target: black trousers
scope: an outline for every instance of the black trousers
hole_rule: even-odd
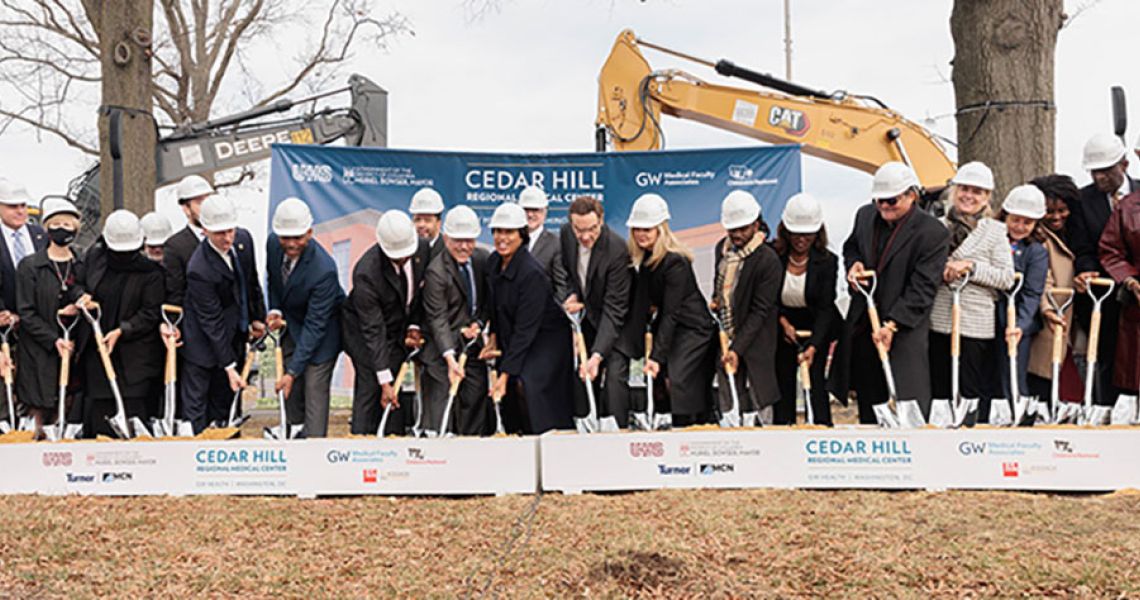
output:
[[[368,361],[359,361],[349,354],[354,366],[353,402],[351,420],[351,433],[355,435],[376,435],[382,416],[383,410],[380,403],[381,389],[375,372],[369,367],[361,368]],[[405,435],[405,423],[411,423],[410,415],[414,409],[414,396],[399,394],[399,406],[391,409],[386,425],[384,435]],[[392,384],[397,386],[401,383],[393,380]],[[395,378],[398,373],[392,373]]]
[[[878,352],[867,330],[853,334],[851,340],[850,376],[852,389],[857,397],[859,420],[861,424],[877,424],[873,408],[875,403],[889,397],[889,393]]]
[[[117,413],[117,407],[114,398],[100,397],[102,398],[87,398],[84,414],[83,425],[84,437],[91,438],[101,435],[112,437],[117,436],[106,420]],[[145,418],[145,396],[124,396],[123,401],[125,410],[128,418],[134,417]]]
[[[1103,301],[1096,370],[1093,394],[1093,404],[1112,407],[1121,391],[1112,383],[1120,314],[1120,306],[1115,292]],[[1074,311],[1077,322],[1087,331],[1089,331],[1091,318],[1092,300],[1085,294],[1079,294],[1074,303]]]
[[[460,384],[449,417],[448,432],[466,436],[483,436],[495,433],[495,423],[492,404],[488,395],[488,376],[486,363],[475,358],[476,351],[471,351],[464,370],[465,376]],[[425,362],[422,382],[425,411],[425,422],[421,424],[425,429],[440,431],[450,386],[446,361],[443,357]]]
[[[963,398],[988,398],[995,387],[992,378],[997,376],[994,366],[994,341],[961,337],[961,350],[959,360],[959,376],[960,392]],[[932,397],[939,399],[951,399],[951,335],[931,331],[929,337],[928,355],[930,360]]]
[[[185,360],[180,382],[181,394],[183,401],[183,417],[193,425],[195,434],[199,433],[211,423],[228,420],[230,408],[234,398],[234,393],[230,387],[224,368],[218,367],[204,368]]]
[[[798,359],[799,349],[797,345],[789,343],[784,339],[782,330],[778,330],[778,338],[775,359],[775,373],[780,394],[780,399],[774,407],[773,423],[777,425],[788,425],[795,424],[797,419],[796,410],[796,379],[799,368]],[[828,348],[818,348],[810,368],[811,403],[815,424],[831,426],[832,422],[829,398],[825,382],[825,372]],[[787,309],[784,315],[797,330],[811,329],[813,325],[810,310],[801,309]]]
[[[630,391],[628,383],[629,371],[629,358],[614,349],[602,362],[598,377],[592,382],[598,417],[613,416],[621,429],[627,428],[630,410]],[[589,404],[584,381],[576,375],[574,392],[575,406],[575,415],[581,418],[589,414]]]

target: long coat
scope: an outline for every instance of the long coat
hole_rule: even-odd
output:
[[[669,381],[670,408],[673,414],[705,416],[711,407],[711,386],[716,348],[716,330],[705,299],[699,289],[690,260],[679,254],[670,252],[652,269],[643,261],[637,277],[648,279],[648,285],[636,288],[648,290],[649,302],[634,300],[635,306],[657,306],[657,317],[653,327],[654,337],[650,358],[660,364]]]
[[[1108,275],[1122,287],[1128,278],[1140,278],[1140,192],[1134,192],[1120,201],[1118,207],[1111,213],[1099,242],[1099,259]],[[1134,294],[1125,290],[1121,295],[1122,300],[1115,359],[1113,365],[1113,384],[1127,393],[1134,393],[1140,384],[1140,310]]]
[[[509,374],[512,379],[522,383],[525,395],[525,407],[531,433],[540,433],[553,429],[567,429],[572,428],[574,375],[570,325],[560,306],[555,302],[550,283],[541,264],[524,247],[520,247],[504,269],[499,253],[492,253],[488,261],[489,293],[492,310],[492,328],[502,355],[497,362],[500,372]]]
[[[339,283],[337,266],[331,257],[314,238],[309,241],[294,266],[287,283],[283,281],[282,266],[284,254],[276,234],[270,234],[267,244],[267,279],[269,310],[280,310],[287,323],[287,331],[295,345],[286,368],[287,372],[295,377],[301,374],[309,364],[322,364],[335,359],[341,350],[340,306],[346,296]]]
[[[55,346],[56,340],[62,338],[62,332],[56,320],[57,310],[78,300],[83,292],[77,278],[82,268],[82,260],[77,254],[71,266],[71,274],[63,273],[69,281],[67,292],[61,291],[62,285],[45,248],[38,251],[21,262],[17,271],[17,309],[20,317],[21,343],[17,346],[16,371],[16,395],[23,403],[42,408],[54,408],[58,401],[60,357]],[[76,341],[86,323],[77,322],[71,331],[71,339]],[[73,317],[83,321],[81,316]]]
[[[779,387],[773,375],[777,340],[779,283],[782,279],[780,258],[768,244],[761,244],[744,261],[737,276],[732,298],[733,321],[735,325],[730,347],[739,356],[753,395],[761,408],[776,404],[780,398]],[[722,239],[715,246],[714,273],[718,271],[724,256],[726,239]]]
[[[1055,288],[1072,288],[1075,273],[1074,268],[1073,254],[1066,244],[1052,232],[1046,230],[1046,240],[1044,244],[1049,256],[1049,267],[1046,278],[1045,291]],[[1031,341],[1028,372],[1047,379],[1052,378],[1052,356],[1053,330],[1052,326],[1044,326]],[[1065,315],[1065,347],[1069,347],[1073,311],[1071,305]],[[1041,311],[1053,308],[1045,294],[1042,294],[1040,306]],[[1057,300],[1064,304],[1067,298],[1058,296]]]
[[[846,271],[856,262],[862,262],[865,268],[877,270],[878,285],[874,299],[882,321],[894,321],[898,327],[889,352],[899,400],[918,400],[924,413],[928,413],[931,396],[928,357],[929,318],[937,288],[941,282],[948,252],[949,232],[933,217],[915,208],[899,225],[883,256],[876,252],[874,226],[881,219],[875,206],[869,203],[857,211],[853,230],[843,246]],[[878,369],[878,356],[852,357],[852,335],[870,335],[865,298],[861,292],[852,291],[848,313],[842,327],[829,381],[829,388],[837,397],[845,398],[849,390],[853,359],[858,360],[857,368]],[[873,404],[887,399],[860,399]]]

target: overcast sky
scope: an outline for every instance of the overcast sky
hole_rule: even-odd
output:
[[[502,10],[473,23],[467,20],[459,0],[380,1],[380,11],[398,10],[408,17],[416,34],[395,40],[387,51],[359,46],[344,75],[356,71],[368,76],[390,92],[390,146],[403,148],[490,151],[592,151],[597,73],[619,31],[629,27],[648,40],[712,59],[721,58],[780,76],[784,72],[782,0],[719,1],[711,0],[502,0]],[[932,128],[953,139],[953,90],[948,80],[953,50],[949,27],[952,0],[886,0],[814,1],[792,0],[794,80],[812,87],[872,94],[914,121],[936,116]],[[1122,85],[1128,90],[1133,123],[1140,123],[1140,69],[1136,69],[1134,30],[1140,19],[1140,3],[1135,0],[1101,0],[1061,32],[1056,56],[1057,169],[1087,183],[1088,177],[1079,167],[1081,145],[1092,132],[1111,130],[1109,86]],[[0,137],[0,174],[24,181],[34,197],[65,191],[67,182],[82,171],[90,159],[45,135],[40,143],[27,131],[14,130]],[[835,209],[826,211],[834,239],[845,235],[852,210],[866,197],[870,176],[804,156],[804,187]],[[705,126],[668,118],[663,124],[670,148],[733,146],[759,143]],[[243,190],[229,192],[243,203],[243,221],[261,238],[265,228],[266,181],[255,181]],[[292,54],[298,32],[260,50],[253,66],[272,77],[280,74],[280,56]],[[680,67],[710,81],[719,79],[711,70],[650,51],[645,52],[653,68]],[[159,193],[159,210],[180,217],[168,193]],[[1090,0],[1069,0],[1069,12]],[[1134,124],[1127,137],[1131,144],[1140,130]]]

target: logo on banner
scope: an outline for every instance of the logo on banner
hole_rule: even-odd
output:
[[[130,472],[106,472],[101,474],[101,481],[104,483],[108,483],[128,481],[133,481],[133,474]]]
[[[816,438],[808,441],[805,446],[808,464],[861,465],[908,465],[912,463],[912,452],[907,439],[887,438]]]
[[[671,476],[686,475],[692,474],[692,465],[673,465],[657,464],[659,475]]]
[[[958,448],[959,453],[964,456],[977,455],[983,455],[986,451],[986,443],[982,442],[963,441],[959,443]]]
[[[1031,452],[1045,450],[1043,443],[1031,441],[993,440],[986,442],[980,442],[969,440],[960,441],[957,447],[959,453],[963,456],[979,456],[984,455],[1008,457],[1023,457]]]
[[[664,443],[659,442],[631,442],[629,445],[629,452],[632,457],[637,458],[658,458],[664,456]]]
[[[302,183],[328,183],[332,181],[333,177],[333,171],[332,166],[315,164],[298,163],[289,166],[293,180]]]
[[[1010,478],[1015,478],[1019,476],[1020,469],[1018,462],[1002,462],[1002,471],[1003,477]]]
[[[374,469],[363,469],[362,473],[362,477],[363,483],[377,483],[378,479],[378,470],[373,468]]]
[[[1075,449],[1071,441],[1062,439],[1055,439],[1053,442],[1053,457],[1061,459],[1100,459],[1100,452],[1080,452]]]
[[[354,449],[350,450],[330,449],[326,454],[326,462],[330,464],[347,463],[382,463],[387,458],[397,458],[399,454],[394,450],[374,450],[376,449],[364,450]]]
[[[734,473],[735,469],[733,464],[725,463],[719,464],[702,464],[701,463],[699,473],[706,476],[721,473]]]
[[[67,483],[94,483],[97,477],[93,474],[88,474],[70,473],[66,473]]]
[[[71,452],[56,452],[44,452],[41,459],[44,467],[62,467],[71,466],[73,461],[73,456]]]
[[[409,447],[407,450],[407,457],[406,464],[411,465],[446,465],[448,461],[444,459],[428,458],[425,454],[423,448],[413,447]]]
[[[746,446],[741,440],[699,440],[683,443],[679,446],[679,453],[681,457],[688,458],[692,457],[709,459],[716,457],[727,457],[758,456],[762,453],[759,448]]]
[[[790,135],[799,137],[804,135],[810,129],[810,124],[809,120],[803,111],[779,106],[780,105],[776,105],[771,108],[768,120],[768,124],[774,127],[780,128]]]
[[[202,448],[195,453],[196,471],[203,473],[228,473],[232,474],[255,473],[283,473],[287,471],[287,457],[284,449],[277,448],[255,449],[244,448],[240,449],[208,448]]]

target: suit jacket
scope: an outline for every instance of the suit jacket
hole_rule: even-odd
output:
[[[164,245],[163,264],[165,270],[167,302],[181,307],[184,298],[186,286],[186,271],[191,257],[201,242],[188,225],[168,239]]]
[[[220,255],[206,241],[195,248],[187,267],[183,330],[184,347],[182,353],[183,358],[203,368],[222,368],[237,362],[243,354],[242,347],[248,336],[248,331],[241,328],[241,287],[235,271],[230,269]],[[240,269],[246,288],[246,322],[265,321],[265,302],[256,269],[252,236],[244,228],[237,228],[233,250],[237,257],[234,268]]]
[[[561,256],[561,245],[557,236],[552,232],[544,228],[530,253],[535,260],[539,262],[551,282],[555,301],[560,304],[570,293],[566,273]]]
[[[820,250],[813,247],[809,250],[804,294],[807,307],[813,317],[812,334],[806,343],[816,349],[818,355],[825,355],[828,351],[828,347],[838,334],[838,328],[841,321],[841,316],[835,303],[837,294],[836,289],[838,277],[838,257],[830,251]],[[777,295],[782,289],[787,272],[788,254],[779,257],[782,267]],[[787,309],[781,305],[780,312]]]
[[[475,287],[476,313],[471,315],[468,282],[464,280],[457,263],[450,253],[444,252],[431,261],[425,273],[423,293],[423,303],[427,329],[427,339],[424,352],[427,359],[436,360],[449,350],[460,352],[460,345],[467,341],[461,339],[457,332],[476,320],[485,322],[489,313],[489,301],[486,284],[488,251],[477,247],[469,260]]]
[[[630,293],[632,282],[632,269],[625,241],[603,223],[598,238],[591,251],[586,274],[586,291],[581,288],[579,269],[579,244],[571,228],[565,225],[560,231],[561,261],[567,276],[568,294],[575,294],[586,307],[583,322],[583,328],[591,355],[595,353],[606,358],[618,342],[629,309]],[[628,357],[634,353],[632,348],[621,348]]]
[[[1070,247],[1074,255],[1076,273],[1092,271],[1104,273],[1098,254],[1098,244],[1111,212],[1111,204],[1107,196],[1096,188],[1095,184],[1090,184],[1080,189],[1079,201],[1070,207],[1071,213],[1066,225],[1070,238]],[[1140,191],[1140,181],[1131,180],[1131,188],[1133,192]]]
[[[446,251],[446,246],[444,242],[442,234],[438,235],[434,244],[431,244],[429,239],[428,241],[427,252],[427,262],[424,263],[425,269],[437,256]]]
[[[341,348],[340,305],[346,296],[339,285],[338,268],[333,259],[315,239],[311,239],[297,259],[287,283],[282,280],[283,249],[276,235],[271,233],[267,242],[267,272],[269,309],[282,312],[295,347],[285,370],[296,377],[302,373],[307,365],[325,363],[336,358]]]
[[[862,262],[866,268],[877,271],[877,289],[874,297],[882,322],[894,321],[899,329],[893,338],[890,354],[897,392],[900,400],[917,400],[925,406],[930,400],[928,357],[929,321],[936,291],[941,282],[949,247],[949,232],[938,220],[915,207],[905,221],[896,225],[897,230],[883,256],[878,256],[874,246],[874,227],[879,218],[877,208],[872,204],[866,204],[857,211],[853,230],[843,246],[846,271],[856,262]],[[852,335],[871,335],[867,323],[867,305],[862,292],[852,291],[848,313],[843,325],[828,387],[842,400],[847,398],[852,357],[850,352]]]
[[[0,309],[9,310],[15,312],[17,308],[17,285],[16,276],[17,266],[12,264],[12,256],[8,249],[7,240],[0,240],[0,297],[3,303]],[[29,222],[26,227],[36,252],[48,247],[49,241],[43,229],[38,225]],[[30,252],[25,258],[32,255]]]
[[[745,259],[740,269],[732,295],[734,331],[731,348],[740,357],[747,372],[748,380],[755,393],[761,407],[773,405],[781,398],[774,373],[777,339],[780,284],[784,274],[780,259],[774,250],[767,244],[762,244]],[[715,247],[714,273],[718,271],[724,256],[726,238],[719,241]]]
[[[658,312],[651,358],[662,365],[666,363],[679,327],[711,336],[715,329],[706,301],[700,290],[690,261],[682,255],[669,252],[652,271],[645,262],[641,267],[642,271],[649,270],[648,283],[649,305],[657,307]]]
[[[423,315],[421,289],[429,250],[427,241],[421,240],[416,254],[411,258],[414,290],[411,306],[407,306],[402,279],[378,244],[372,246],[360,259],[353,270],[352,289],[342,307],[342,321],[344,345],[356,369],[377,372],[387,371],[394,377],[407,352],[403,342],[407,327],[420,324]]]

